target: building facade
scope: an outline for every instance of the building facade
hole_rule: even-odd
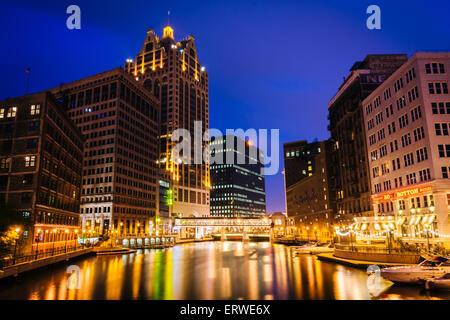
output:
[[[401,67],[363,101],[364,118],[368,149],[368,155],[372,182],[371,186],[374,215],[371,219],[358,220],[357,229],[364,236],[382,236],[390,229],[395,236],[406,241],[423,242],[428,238],[433,238],[434,242],[450,240],[450,178],[450,96],[448,86],[450,79],[450,53],[416,53]]]
[[[404,54],[389,54],[387,55],[369,55],[361,62],[356,62],[351,69],[350,75],[344,80],[337,93],[330,101],[328,105],[329,111],[329,129],[333,143],[333,158],[336,165],[336,174],[333,188],[336,192],[337,210],[335,218],[342,225],[350,225],[355,217],[372,215],[369,169],[367,157],[367,149],[363,117],[363,110],[361,102],[408,59]]]
[[[81,187],[83,138],[80,132],[73,124],[67,116],[61,104],[48,91],[16,98],[10,98],[0,102],[0,203],[7,206],[21,211],[24,217],[31,220],[32,230],[23,230],[22,236],[29,249],[34,250],[38,242],[40,252],[51,247],[57,248],[67,244],[71,245],[75,243],[80,226],[79,214]]]
[[[304,140],[284,144],[285,180],[285,193],[288,219],[292,219],[296,236],[305,240],[331,241],[333,237],[335,206],[334,191],[329,187],[334,165],[330,160],[332,144],[328,141],[308,143]]]
[[[172,133],[179,128],[187,130],[191,136],[191,158],[194,159],[194,134],[202,134],[209,129],[209,94],[208,75],[198,58],[195,40],[192,35],[186,39],[178,42],[174,41],[174,32],[171,26],[166,26],[162,39],[157,37],[153,30],[148,31],[141,50],[134,60],[128,59],[124,68],[137,79],[140,84],[160,100],[160,144],[159,161],[160,167],[169,172],[174,188],[173,214],[177,216],[209,216],[209,197],[210,189],[209,166],[205,162],[201,164],[192,164],[186,163],[185,154],[176,159],[173,150],[177,142],[172,142]],[[200,139],[202,147],[206,147],[207,142]],[[197,128],[195,122],[201,122]]]
[[[133,77],[122,69],[119,68],[54,88],[53,91],[64,104],[69,116],[85,137],[85,144],[83,162],[83,175],[81,199],[81,213],[83,229],[98,234],[107,234],[111,231],[116,231],[121,235],[146,233],[153,230],[156,217],[157,186],[158,126],[158,102],[149,92],[138,85]]]
[[[211,142],[211,181],[212,185],[211,194],[211,216],[226,217],[263,217],[266,213],[265,184],[265,179],[262,171],[263,167],[263,153],[249,142],[235,136],[227,135],[228,136],[216,137]]]

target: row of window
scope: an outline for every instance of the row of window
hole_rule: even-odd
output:
[[[431,172],[429,167],[418,172],[410,173],[405,176],[406,180],[406,185],[413,185],[419,183],[425,182],[431,180]],[[387,191],[392,190],[391,180],[387,180],[383,182],[383,189],[381,183],[374,184],[374,193],[379,193],[383,191]],[[394,180],[394,189],[399,188],[404,186],[402,177],[395,177]]]

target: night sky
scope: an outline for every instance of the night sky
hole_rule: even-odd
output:
[[[285,211],[284,200],[282,143],[302,139],[328,139],[327,105],[355,61],[362,60],[368,53],[406,53],[409,57],[417,51],[450,51],[450,1],[382,1],[378,0],[332,1],[166,1],[136,0],[122,1],[60,1],[0,1],[0,58],[1,64],[0,99],[24,95],[26,87],[25,68],[31,68],[30,92],[36,92],[121,66],[128,57],[134,57],[140,49],[147,31],[150,27],[161,37],[163,28],[167,23],[167,10],[171,11],[170,22],[175,31],[175,40],[180,41],[190,34],[194,34],[201,64],[205,65],[210,77],[210,126],[224,131],[228,128],[280,129],[280,174],[266,178],[268,212]],[[80,5],[82,14],[82,30],[71,30],[66,29],[66,8],[72,4]],[[381,30],[367,30],[366,25],[366,9],[371,3],[381,7]]]

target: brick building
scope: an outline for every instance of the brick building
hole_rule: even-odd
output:
[[[330,160],[331,152],[330,154],[331,144],[329,141],[324,141],[309,143],[305,140],[301,140],[284,144],[285,182],[287,217],[293,220],[296,236],[306,240],[311,240],[330,241],[333,236],[335,205],[334,193],[330,186],[330,177],[333,171],[333,164]]]
[[[330,101],[328,105],[329,111],[329,129],[333,143],[333,161],[336,167],[336,174],[333,180],[337,204],[336,220],[343,225],[347,225],[353,222],[354,217],[372,215],[369,169],[367,158],[367,147],[364,127],[362,101],[408,59],[403,53],[382,55],[369,55],[363,60],[354,64],[349,75],[340,86],[338,92]]]
[[[39,242],[39,250],[45,250],[51,246],[56,248],[65,245],[67,240],[69,244],[74,244],[80,224],[79,214],[81,187],[83,138],[80,132],[73,124],[67,116],[61,104],[48,91],[16,98],[9,98],[0,102],[0,203],[19,210],[25,217],[30,219],[34,228],[30,230],[23,230],[22,236],[27,244]]]

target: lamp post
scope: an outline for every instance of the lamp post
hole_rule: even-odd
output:
[[[38,247],[40,240],[40,235],[41,229],[39,229],[37,230],[36,245],[36,251],[35,260],[39,259],[38,258],[38,255],[39,251]]]
[[[18,238],[16,238],[15,241],[14,249],[13,264],[14,266],[16,259],[17,243]],[[18,235],[20,238],[20,233],[19,235],[20,229],[18,228],[16,229],[15,230],[15,231]]]
[[[77,250],[78,236],[78,229],[76,229],[75,232],[75,252]]]
[[[429,233],[429,225],[427,224],[424,225],[425,227],[427,242],[428,254],[430,254],[430,248]]]
[[[65,229],[65,235],[66,233],[65,238],[65,253],[67,253],[67,246],[68,234],[69,230],[67,229]]]
[[[54,249],[55,245],[56,235],[57,230],[55,228],[53,231],[54,235],[53,235],[52,250],[52,257],[54,254]]]

